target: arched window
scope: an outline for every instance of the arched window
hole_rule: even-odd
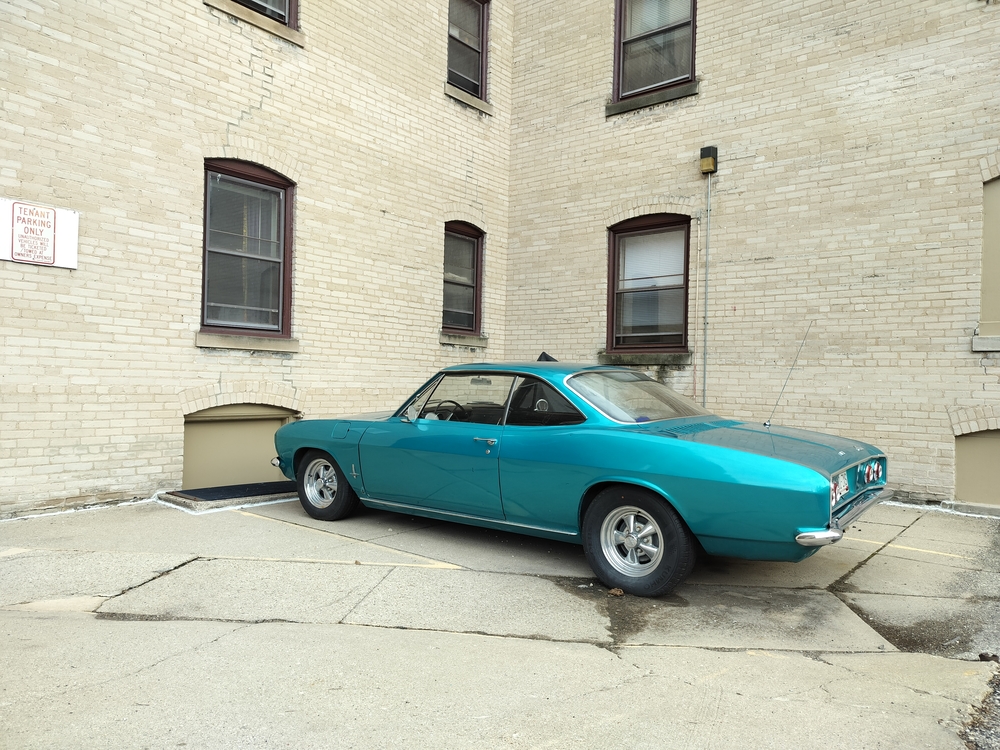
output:
[[[205,160],[206,172],[202,329],[208,332],[290,337],[293,183],[281,175],[258,165],[234,160]]]
[[[463,222],[448,222],[445,226],[443,306],[442,327],[444,332],[474,335],[481,334],[481,309],[483,246],[484,235],[478,228]]]
[[[655,214],[636,218],[614,225],[609,230],[609,252],[608,353],[687,351],[688,270],[690,217],[676,214]]]

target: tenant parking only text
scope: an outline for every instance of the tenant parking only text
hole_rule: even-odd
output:
[[[46,265],[53,265],[55,261],[56,231],[56,213],[55,209],[24,203],[14,202],[12,214],[12,236],[11,259],[15,261]]]

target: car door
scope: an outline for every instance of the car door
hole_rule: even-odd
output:
[[[569,533],[577,533],[579,501],[595,472],[594,445],[588,438],[586,430],[579,427],[586,419],[554,386],[535,377],[520,377],[514,387],[506,417],[500,463],[502,497],[507,521]]]
[[[483,373],[447,373],[421,405],[412,422],[405,417],[396,417],[385,423],[373,425],[365,432],[359,447],[365,490],[373,498],[462,515],[499,519],[504,517],[500,494],[498,457],[502,430],[501,423],[514,376]]]

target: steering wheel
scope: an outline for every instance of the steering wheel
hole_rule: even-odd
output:
[[[448,417],[447,421],[456,416],[460,419],[468,419],[468,411],[460,404],[453,400],[447,399],[439,402],[434,409],[435,412],[446,404],[451,404],[453,406],[448,413]]]

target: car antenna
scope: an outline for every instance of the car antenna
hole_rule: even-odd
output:
[[[557,360],[546,352],[544,350],[539,356],[536,361],[543,362],[557,362]]]
[[[770,429],[771,423],[771,419],[775,412],[792,373],[810,330],[815,321],[811,320],[804,335],[784,383],[770,415],[767,420],[762,425]]]

